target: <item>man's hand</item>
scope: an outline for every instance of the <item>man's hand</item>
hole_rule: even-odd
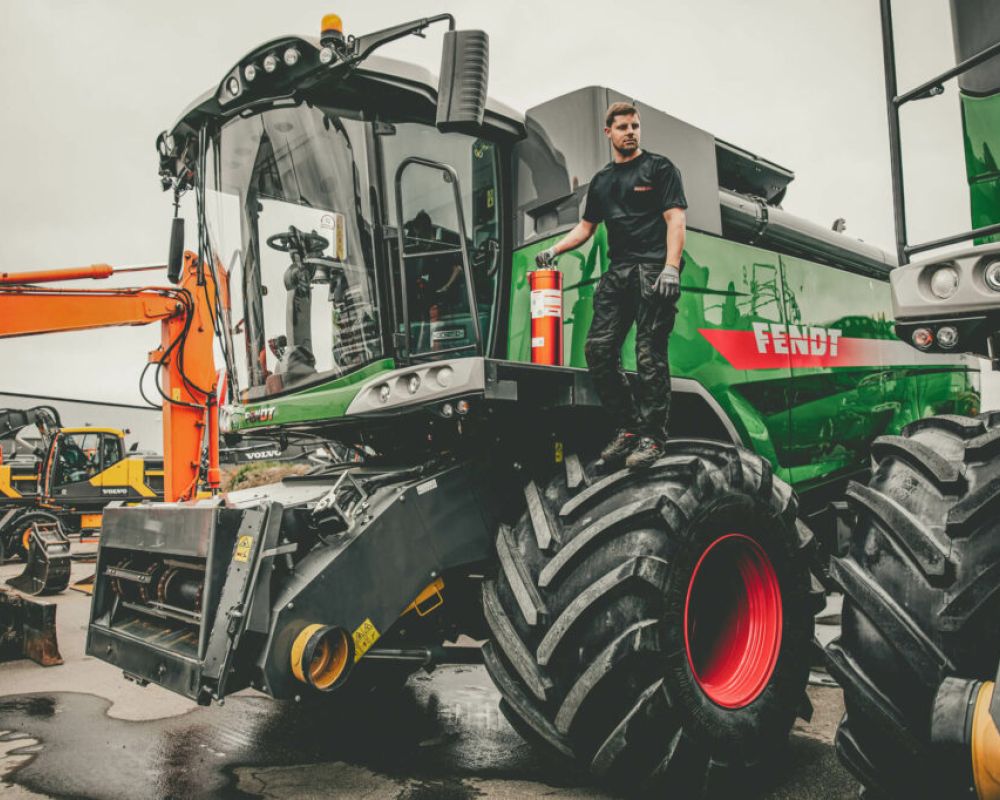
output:
[[[535,259],[536,267],[542,269],[553,267],[554,259],[557,254],[555,247],[550,247],[537,254]]]
[[[679,268],[668,263],[659,274],[656,279],[653,286],[653,292],[665,299],[676,299],[680,293]]]

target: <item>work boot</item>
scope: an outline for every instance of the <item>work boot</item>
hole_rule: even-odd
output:
[[[625,465],[630,469],[640,469],[649,467],[662,457],[664,453],[664,448],[662,443],[651,437],[643,436],[638,445],[626,458]]]
[[[619,463],[624,459],[638,446],[640,438],[638,435],[624,428],[620,428],[617,432],[614,439],[603,449],[600,455],[605,464],[615,464]]]

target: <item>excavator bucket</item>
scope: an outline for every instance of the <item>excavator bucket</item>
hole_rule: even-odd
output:
[[[69,584],[71,563],[70,542],[57,522],[33,522],[29,536],[29,552],[27,564],[22,574],[7,580],[8,585],[25,594],[32,595],[45,595],[63,592]]]
[[[56,607],[54,603],[36,600],[0,587],[0,661],[30,658],[43,667],[62,664],[63,660],[59,651],[56,634]]]

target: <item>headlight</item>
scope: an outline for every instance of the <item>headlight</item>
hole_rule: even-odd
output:
[[[388,384],[381,384],[378,388],[378,393],[379,401],[383,403],[387,402],[389,399],[391,394],[391,390]]]
[[[932,275],[930,279],[930,288],[932,293],[937,297],[941,299],[947,299],[954,295],[958,287],[959,277],[958,271],[954,267],[948,266],[944,266],[937,269]]]
[[[278,59],[273,53],[266,56],[263,61],[263,67],[266,72],[273,73],[276,69],[278,65]]]
[[[410,394],[415,394],[418,390],[420,386],[420,379],[418,375],[414,375],[409,378],[408,383],[408,390]]]
[[[240,91],[240,84],[238,79],[234,76],[230,77],[227,83],[227,89],[230,95],[234,97],[238,95]]]
[[[244,69],[244,77],[249,83],[255,79],[257,72],[257,67],[253,64],[247,64]]]
[[[298,61],[300,57],[300,53],[298,49],[291,47],[284,52],[283,57],[285,63],[290,67],[295,65]]]
[[[1000,291],[1000,261],[990,263],[987,267],[984,274],[985,281],[990,288],[995,291]]]
[[[937,339],[939,346],[945,349],[952,349],[957,343],[959,336],[957,329],[953,326],[945,326],[938,329],[937,334]]]
[[[933,344],[934,340],[933,332],[929,328],[921,327],[913,331],[911,339],[915,346],[923,350],[930,348]]]

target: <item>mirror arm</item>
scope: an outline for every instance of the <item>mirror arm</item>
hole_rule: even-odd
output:
[[[348,59],[351,63],[356,63],[365,59],[377,48],[387,43],[412,34],[419,34],[432,24],[441,21],[448,21],[450,30],[455,30],[455,20],[453,15],[445,13],[412,21],[361,36],[354,40],[354,51]]]

